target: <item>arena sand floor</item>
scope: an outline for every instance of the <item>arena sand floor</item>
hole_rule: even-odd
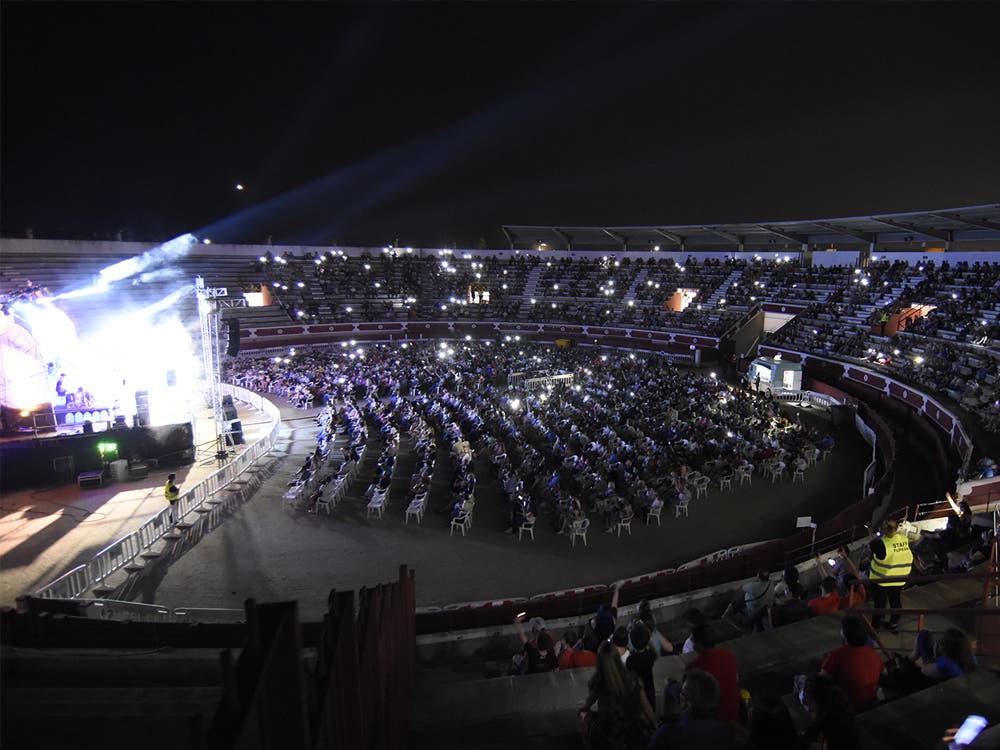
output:
[[[251,498],[172,563],[167,570],[139,587],[138,600],[168,606],[241,608],[248,597],[261,602],[296,599],[304,620],[320,619],[331,587],[344,590],[396,579],[400,563],[416,570],[418,607],[531,595],[592,584],[600,584],[677,565],[723,548],[781,537],[794,532],[796,516],[809,515],[821,522],[860,498],[862,473],[871,451],[853,428],[835,430],[828,415],[803,409],[804,417],[837,437],[834,454],[806,472],[805,484],[787,479],[775,484],[755,474],[752,484],[722,492],[714,486],[704,498],[692,500],[688,518],[664,511],[660,527],[633,521],[631,535],[604,534],[600,520],[593,518],[587,546],[556,534],[549,517],[540,515],[533,540],[504,533],[508,514],[492,467],[477,459],[477,499],[473,527],[467,535],[449,535],[449,466],[443,457],[437,462],[428,510],[422,524],[404,523],[407,486],[414,462],[408,438],[404,439],[385,517],[368,519],[361,498],[372,477],[378,453],[374,443],[347,495],[328,517],[284,507],[281,499],[292,476],[315,446],[315,409],[303,412],[281,403],[284,424],[274,471]]]

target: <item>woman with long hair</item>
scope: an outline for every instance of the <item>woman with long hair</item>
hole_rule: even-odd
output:
[[[585,743],[590,750],[628,750],[645,748],[656,725],[655,713],[644,692],[641,680],[635,673],[626,671],[618,651],[612,643],[605,641],[599,646],[595,671],[588,684],[588,698],[580,713],[582,724],[581,729]]]

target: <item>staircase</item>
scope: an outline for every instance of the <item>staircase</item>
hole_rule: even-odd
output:
[[[735,269],[726,279],[713,293],[708,300],[707,305],[710,309],[716,307],[721,299],[725,298],[726,293],[731,285],[735,282],[738,281],[742,274],[742,269]]]
[[[627,305],[630,302],[634,302],[637,290],[647,277],[648,273],[648,269],[644,267],[640,269],[632,283],[626,291],[623,298],[623,303]]]
[[[530,315],[532,308],[531,299],[537,297],[538,282],[546,266],[540,263],[534,266],[529,272],[525,280],[522,303],[519,311],[520,315]]]

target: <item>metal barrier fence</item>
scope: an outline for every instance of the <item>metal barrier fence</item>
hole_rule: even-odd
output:
[[[175,522],[181,522],[219,491],[231,483],[274,447],[280,425],[280,413],[277,407],[259,395],[239,387],[223,383],[221,392],[267,415],[272,421],[270,429],[264,437],[250,445],[231,461],[182,494],[173,508],[165,508],[144,523],[134,532],[112,543],[100,551],[88,562],[76,567],[34,592],[33,597],[51,599],[71,599],[80,597],[83,593],[130,563],[172,529],[171,513],[176,513]]]
[[[841,405],[842,402],[832,396],[811,391],[802,390],[798,391],[771,390],[771,396],[777,401],[795,403],[802,403],[827,408],[837,405]]]

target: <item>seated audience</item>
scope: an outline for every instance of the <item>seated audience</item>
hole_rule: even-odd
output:
[[[720,698],[716,718],[734,724],[739,723],[740,713],[740,701],[737,663],[734,654],[726,649],[716,646],[715,637],[709,625],[703,623],[692,628],[692,639],[696,655],[695,659],[688,663],[686,670],[698,669],[706,671],[717,679],[720,689]]]
[[[734,734],[732,725],[717,718],[721,694],[719,683],[713,675],[701,669],[689,669],[685,673],[679,692],[679,717],[674,720],[670,718],[657,730],[647,750],[729,750],[735,747]]]
[[[807,605],[810,614],[814,616],[835,613],[841,608],[841,598],[837,590],[837,584],[836,579],[831,576],[826,576],[821,582],[821,595],[809,601]]]
[[[770,626],[774,628],[807,619],[811,614],[808,606],[802,598],[801,585],[796,581],[787,586],[787,593],[784,601],[773,606],[770,611]]]
[[[868,634],[865,624],[860,618],[848,615],[844,617],[841,629],[843,645],[829,652],[822,663],[821,674],[829,678],[837,685],[841,687],[848,700],[848,707],[855,712],[865,711],[879,702],[878,690],[880,678],[886,674],[885,666],[875,649],[868,645]]]
[[[556,645],[556,649],[559,669],[571,669],[594,666],[596,662],[596,653],[585,648],[583,641],[575,631],[567,631]]]

